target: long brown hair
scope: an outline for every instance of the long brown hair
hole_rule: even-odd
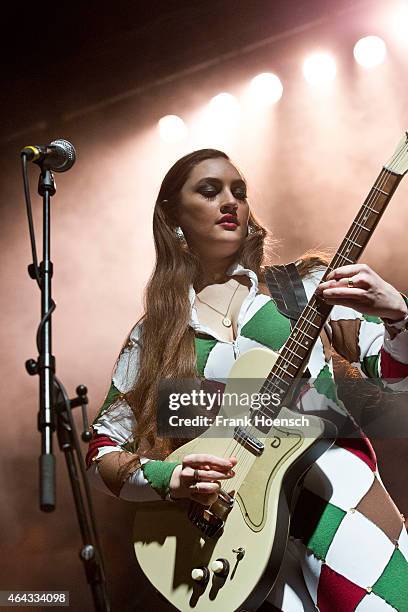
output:
[[[180,193],[194,166],[207,159],[222,158],[230,161],[228,156],[221,151],[213,149],[202,149],[184,156],[171,167],[163,180],[154,209],[153,220],[153,231],[156,254],[156,263],[145,290],[144,299],[144,313],[139,322],[143,322],[141,329],[140,367],[133,388],[123,396],[131,407],[137,423],[134,439],[136,452],[152,458],[164,458],[179,445],[180,440],[157,437],[156,408],[159,382],[163,379],[181,380],[197,378],[194,331],[189,324],[191,313],[189,294],[190,285],[194,286],[202,274],[201,263],[197,255],[190,249],[185,241],[180,241],[175,232],[176,216]],[[262,283],[264,266],[272,265],[274,241],[270,233],[250,210],[248,222],[251,230],[237,253],[236,259],[246,268],[253,270]],[[300,268],[302,275],[323,260],[317,256],[303,259]]]

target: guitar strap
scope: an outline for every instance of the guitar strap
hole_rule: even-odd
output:
[[[297,267],[293,262],[288,264],[272,266],[265,268],[265,280],[272,298],[275,302],[280,313],[290,319],[291,329],[293,329],[301,313],[308,302],[301,277],[300,276]]]
[[[302,280],[295,263],[290,263],[285,265],[278,265],[266,267],[264,272],[265,280],[272,298],[275,302],[280,313],[290,320],[291,329],[292,331],[300,315],[308,302]],[[310,378],[310,373],[307,368],[302,376]]]

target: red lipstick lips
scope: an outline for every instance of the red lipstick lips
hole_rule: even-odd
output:
[[[235,227],[239,225],[238,218],[231,214],[226,214],[216,223],[218,224],[222,224],[226,226],[233,226]]]

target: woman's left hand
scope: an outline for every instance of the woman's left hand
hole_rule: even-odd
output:
[[[400,293],[391,285],[384,280],[366,264],[353,264],[337,268],[330,273],[325,281],[320,284],[316,290],[316,294],[329,304],[350,307],[364,314],[368,314],[395,321],[402,320],[408,312],[408,308]]]

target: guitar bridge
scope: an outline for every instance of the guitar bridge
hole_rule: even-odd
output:
[[[191,503],[188,514],[189,518],[196,527],[207,537],[216,537],[221,535],[225,521],[234,504],[234,499],[228,493],[221,491],[218,496],[218,498],[210,507],[206,507],[196,502]]]
[[[256,437],[249,434],[241,427],[235,427],[234,432],[234,439],[239,442],[242,446],[254,454],[254,455],[259,456],[263,453],[264,449],[264,444],[257,439]]]

